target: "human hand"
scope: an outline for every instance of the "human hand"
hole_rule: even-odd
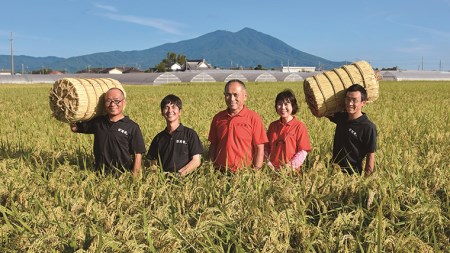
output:
[[[370,176],[374,171],[372,167],[369,166],[365,168],[365,176]]]
[[[76,123],[70,123],[70,128],[72,132],[77,132],[77,127]]]
[[[142,176],[142,170],[138,170],[134,169],[132,172],[133,178],[136,179],[140,179]]]
[[[185,177],[189,172],[186,167],[181,168],[179,171],[178,169],[179,174],[181,177]]]
[[[269,161],[267,162],[267,166],[274,170],[275,170],[275,168],[273,164]]]

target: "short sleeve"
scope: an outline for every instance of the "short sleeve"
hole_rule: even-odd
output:
[[[150,160],[157,160],[158,158],[158,138],[159,140],[158,134],[152,141],[149,148],[147,153],[146,158]]]
[[[136,123],[135,129],[133,132],[131,143],[131,153],[137,153],[141,154],[145,153],[146,149],[145,150],[145,145],[142,133],[139,126]]]
[[[367,153],[373,153],[376,151],[377,147],[377,130],[375,125],[373,124],[369,125],[371,126],[368,131],[368,136],[366,145],[368,148]]]
[[[191,157],[198,154],[202,154],[203,152],[203,146],[200,140],[198,135],[195,131],[191,129],[191,136],[189,144],[189,153],[190,157]]]
[[[212,144],[216,144],[218,143],[217,134],[217,128],[215,123],[216,119],[216,116],[214,116],[213,120],[211,122],[208,138],[208,139]]]
[[[298,144],[298,151],[302,150],[310,152],[309,151],[311,150],[311,146],[309,137],[306,125],[302,123],[301,124],[299,127],[298,140],[297,146]]]
[[[255,146],[260,144],[264,144],[268,142],[267,134],[266,133],[261,117],[257,114],[255,113],[253,117],[254,117],[253,124],[253,143]]]

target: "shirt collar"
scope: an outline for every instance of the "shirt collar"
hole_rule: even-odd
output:
[[[184,129],[185,128],[182,124],[181,122],[179,125],[173,132],[182,132]],[[167,126],[165,129],[166,134],[167,133],[169,133],[167,130]]]
[[[128,116],[124,116],[123,118],[117,121],[117,122],[121,121],[121,122],[125,122],[126,123],[130,121],[129,117]],[[109,115],[104,115],[104,120],[109,123],[114,124],[112,123],[116,123],[116,122],[110,121],[109,117],[107,116]]]
[[[362,111],[362,115],[359,117],[355,119],[351,120],[348,119],[348,115],[347,113],[347,118],[349,122],[359,122],[365,119],[366,117],[367,119],[367,115],[363,112]]]
[[[293,116],[293,119],[290,121],[286,123],[283,122],[281,118],[280,116],[279,122],[280,124],[290,126],[296,121],[293,120],[296,120],[296,116],[295,115],[291,115]]]
[[[181,122],[175,131],[179,132],[183,131],[185,127],[182,125],[182,124]]]
[[[229,117],[243,117],[247,116],[248,112],[249,114],[249,109],[245,106],[247,105],[244,105],[242,110],[237,114],[233,116],[232,116],[228,113],[228,109],[225,110],[225,111]]]

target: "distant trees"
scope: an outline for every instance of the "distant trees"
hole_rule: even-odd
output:
[[[161,62],[155,66],[156,71],[159,72],[165,72],[167,67],[166,68],[166,63],[162,61],[163,62]]]
[[[395,67],[388,67],[380,69],[383,71],[398,71],[399,69],[399,67],[397,66],[393,66]]]
[[[182,65],[186,63],[186,56],[181,54],[178,54],[178,55],[174,52],[169,52],[166,54],[166,58],[156,65],[155,67],[158,72],[164,72],[169,70],[170,72],[170,66],[171,66],[176,63]]]
[[[256,70],[268,70],[265,68],[263,68],[261,64],[259,64],[253,69]]]
[[[32,74],[48,74],[52,72],[53,70],[49,68],[40,68],[42,69],[34,70],[30,73]]]

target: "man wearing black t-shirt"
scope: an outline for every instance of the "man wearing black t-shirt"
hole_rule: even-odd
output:
[[[346,112],[336,113],[328,119],[337,124],[334,137],[333,152],[333,161],[339,164],[342,170],[350,174],[357,172],[361,174],[363,170],[362,166],[362,162],[365,156],[366,160],[364,170],[367,176],[373,173],[375,164],[375,155],[377,140],[377,132],[376,127],[362,111],[367,101],[367,92],[360,84],[354,84],[346,90],[345,104]]]
[[[141,170],[142,153],[145,153],[145,145],[139,125],[123,114],[123,109],[125,108],[126,102],[123,92],[117,88],[111,88],[105,95],[105,107],[107,115],[97,117],[86,122],[74,123],[70,125],[73,132],[89,134],[94,134],[94,147],[95,165],[98,170],[104,168],[108,173],[117,169],[120,171],[127,170],[131,170],[134,176],[138,175]]]
[[[180,122],[180,117],[182,106],[182,102],[180,98],[172,94],[167,96],[160,102],[161,113],[166,122],[166,128],[155,136],[151,143],[146,157],[148,158],[153,165],[159,164],[165,172],[177,172],[184,176],[196,169],[201,164],[201,155],[203,152],[203,146],[197,134],[194,130],[184,126]]]

